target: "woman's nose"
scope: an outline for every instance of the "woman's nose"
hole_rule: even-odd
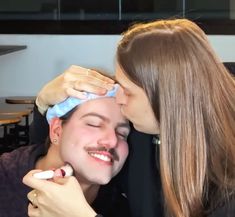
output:
[[[121,87],[119,87],[116,94],[116,100],[117,104],[124,105],[127,103],[127,97],[124,92],[124,89]]]

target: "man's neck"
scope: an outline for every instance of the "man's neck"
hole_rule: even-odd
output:
[[[35,169],[46,170],[48,170],[60,168],[60,167],[65,165],[65,162],[64,162],[60,159],[58,150],[52,146],[51,146],[48,151],[47,155],[44,156],[37,160],[35,165]],[[100,185],[93,185],[79,179],[79,183],[83,191],[85,197],[89,204],[91,204],[95,199],[98,193],[98,191],[100,187]]]

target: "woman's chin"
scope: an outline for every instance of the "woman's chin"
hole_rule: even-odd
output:
[[[155,127],[152,127],[152,129],[149,125],[147,126],[141,125],[133,123],[133,127],[138,131],[144,133],[153,135],[158,134],[159,134],[158,131],[159,133],[159,128]]]

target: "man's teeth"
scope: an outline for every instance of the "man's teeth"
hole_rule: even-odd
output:
[[[90,155],[94,157],[102,160],[107,162],[111,162],[111,158],[105,155],[96,153],[89,153]]]

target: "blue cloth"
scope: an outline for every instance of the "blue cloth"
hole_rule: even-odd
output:
[[[99,98],[110,97],[115,97],[117,90],[119,86],[118,84],[115,84],[113,89],[109,91],[104,95],[98,95],[91,93],[86,92],[87,96],[86,95],[86,99],[81,99],[73,97],[69,97],[65,100],[60,103],[56,104],[48,109],[47,112],[46,117],[49,124],[51,120],[51,119],[55,117],[61,117],[70,111],[77,106],[87,101]]]

